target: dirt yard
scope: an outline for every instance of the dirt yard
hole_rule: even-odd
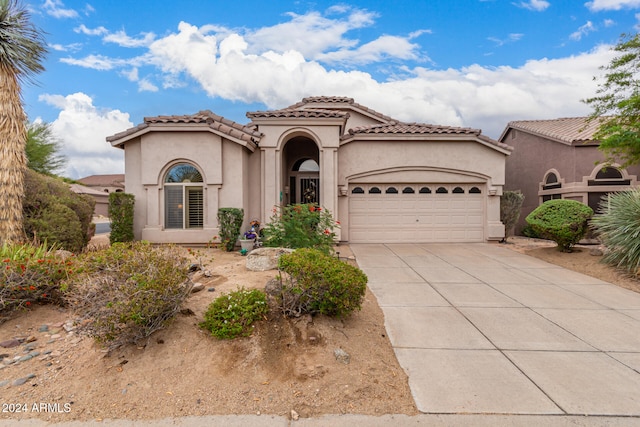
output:
[[[213,276],[194,279],[205,284],[204,290],[193,294],[186,305],[187,310],[166,329],[154,334],[143,347],[130,346],[108,355],[92,340],[77,333],[71,313],[54,307],[37,307],[0,326],[0,344],[18,338],[25,341],[14,347],[0,347],[0,405],[0,418],[20,419],[33,417],[54,421],[114,419],[150,419],[177,416],[225,414],[268,414],[306,417],[342,413],[378,415],[392,413],[413,415],[417,413],[408,387],[406,375],[398,364],[385,332],[383,315],[373,295],[367,291],[362,310],[343,320],[320,317],[287,321],[275,312],[268,321],[259,322],[252,337],[228,341],[219,341],[197,327],[212,299],[239,286],[261,289],[276,272],[249,272],[245,266],[245,256],[207,248],[203,259]],[[599,263],[586,246],[571,254],[558,253],[548,242],[513,237],[505,247],[639,291],[639,283]],[[341,348],[351,357],[348,364],[336,358],[334,351]],[[348,255],[348,247],[341,247],[341,255]]]

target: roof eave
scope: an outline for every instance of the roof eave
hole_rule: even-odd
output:
[[[209,132],[236,143],[254,152],[258,145],[259,137],[251,136],[251,142],[220,131],[212,127],[212,124],[206,123],[190,123],[186,124],[160,123],[147,124],[139,130],[122,136],[121,138],[116,138],[118,134],[111,137],[107,137],[107,141],[114,147],[123,149],[126,142],[139,137],[147,133],[152,132]]]

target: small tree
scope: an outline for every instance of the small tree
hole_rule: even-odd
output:
[[[111,245],[117,242],[130,242],[134,240],[134,232],[133,228],[134,216],[134,209],[135,199],[134,195],[120,192],[114,192],[109,195],[109,201],[108,212],[111,224],[110,241]]]
[[[622,35],[618,44],[612,49],[620,54],[613,59],[609,65],[600,68],[607,71],[597,91],[597,96],[583,100],[594,109],[589,119],[599,121],[599,127],[593,138],[600,141],[599,149],[604,153],[607,163],[621,162],[624,167],[640,162],[640,106],[640,37],[637,33],[633,35]]]
[[[565,252],[571,252],[571,248],[583,237],[588,228],[588,221],[593,214],[593,210],[589,207],[577,201],[560,199],[548,201],[539,206],[525,218],[526,220],[540,237],[555,241],[558,245],[559,250]]]
[[[53,133],[50,124],[45,122],[37,121],[27,125],[27,139],[25,148],[27,159],[27,167],[39,173],[49,175],[53,175],[58,172],[66,164],[66,159],[60,152],[62,148],[61,142]]]
[[[217,217],[221,242],[225,250],[231,252],[234,248],[236,242],[240,236],[240,232],[244,218],[244,210],[240,208],[219,208],[218,211]]]
[[[505,191],[500,199],[500,218],[505,227],[505,236],[504,241],[506,242],[507,238],[513,234],[513,230],[520,217],[521,209],[524,199],[524,195],[519,191]]]

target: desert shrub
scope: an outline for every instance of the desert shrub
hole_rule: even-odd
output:
[[[314,248],[329,255],[333,250],[335,236],[334,229],[338,226],[329,211],[313,204],[300,204],[298,205],[291,205],[275,208],[268,224],[263,229],[263,245],[270,247],[305,248]]]
[[[134,240],[134,214],[135,196],[131,194],[119,192],[109,193],[109,201],[108,212],[110,220],[110,234],[109,239],[111,244],[119,242],[130,242]]]
[[[233,250],[240,235],[240,232],[244,218],[244,210],[239,208],[218,208],[217,218],[219,227],[220,240],[223,248],[229,252]]]
[[[592,218],[591,225],[598,234],[600,239],[607,249],[603,257],[603,261],[621,268],[634,275],[638,275],[640,267],[640,188],[622,192],[609,194],[600,202],[600,212]]]
[[[524,199],[524,195],[519,191],[505,191],[500,198],[500,219],[505,227],[505,241],[509,236],[513,235],[513,230],[520,217],[521,209]]]
[[[522,229],[521,233],[523,236],[531,238],[538,238],[540,237],[536,231],[531,227],[532,226],[528,224]]]
[[[0,324],[9,318],[15,310],[31,307],[36,304],[57,303],[63,303],[59,289],[60,281],[67,278],[75,272],[75,258],[56,255],[56,251],[43,245],[38,246],[28,245],[14,245],[4,244],[0,249]]]
[[[25,197],[23,205],[24,226],[27,237],[36,242],[45,242],[56,247],[77,253],[81,252],[89,242],[95,230],[91,222],[95,205],[94,199],[87,195],[77,194],[70,190],[69,185],[59,179],[38,174],[30,169],[25,172]]]
[[[290,317],[297,317],[304,314],[323,314],[333,316],[345,315],[360,309],[366,289],[367,276],[358,268],[315,249],[304,248],[281,256],[279,260],[280,280],[278,288],[274,293],[278,305],[284,314]]]
[[[252,333],[253,322],[265,317],[268,311],[268,307],[265,293],[259,289],[249,290],[240,287],[239,289],[217,298],[210,304],[204,316],[204,321],[200,323],[200,326],[210,332],[214,336],[220,339],[232,339],[241,336],[248,336]]]
[[[571,247],[577,243],[584,235],[588,228],[588,221],[593,214],[593,210],[589,207],[577,201],[560,199],[548,201],[539,206],[525,218],[527,222],[540,237],[555,241],[558,245],[559,250],[567,252],[571,252]]]
[[[176,314],[190,293],[192,285],[188,278],[189,260],[182,255],[180,250],[172,246],[155,247],[146,242],[135,242],[131,243],[117,243],[103,251],[85,253],[78,258],[79,273],[62,284],[65,299],[80,319],[84,331],[111,350],[129,343],[138,343],[166,325]]]

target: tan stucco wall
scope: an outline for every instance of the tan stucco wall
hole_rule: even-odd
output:
[[[604,157],[596,145],[580,145],[572,146],[519,130],[511,130],[505,134],[502,142],[511,145],[514,149],[506,162],[506,181],[505,190],[513,191],[520,190],[525,197],[519,221],[515,229],[515,234],[519,234],[526,224],[525,217],[542,203],[541,190],[540,186],[546,174],[551,170],[555,170],[562,185],[563,198],[575,200],[587,203],[588,193],[585,181],[604,160]],[[640,175],[640,166],[631,166],[624,171],[634,178]],[[592,187],[591,191],[613,191],[613,188],[601,187]],[[555,192],[560,190],[551,190]]]
[[[126,191],[132,194],[136,197],[134,227],[135,238],[161,243],[169,242],[182,243],[206,243],[218,234],[217,211],[219,207],[238,207],[250,212],[250,195],[248,190],[250,181],[249,152],[244,147],[209,132],[152,132],[126,143],[125,154]],[[205,215],[203,229],[164,230],[164,203],[162,195],[164,175],[174,165],[182,162],[191,163],[199,169],[203,176],[204,208]]]
[[[500,240],[504,235],[504,228],[499,219],[499,199],[505,179],[504,166],[505,154],[474,141],[425,141],[411,140],[382,142],[384,141],[367,140],[349,142],[340,147],[338,155],[339,172],[338,185],[344,189],[339,201],[340,213],[338,218],[341,223],[343,239],[348,239],[349,233],[348,193],[346,190],[350,184],[370,182],[425,183],[449,183],[454,182],[483,184],[486,197],[485,237],[489,240]]]

